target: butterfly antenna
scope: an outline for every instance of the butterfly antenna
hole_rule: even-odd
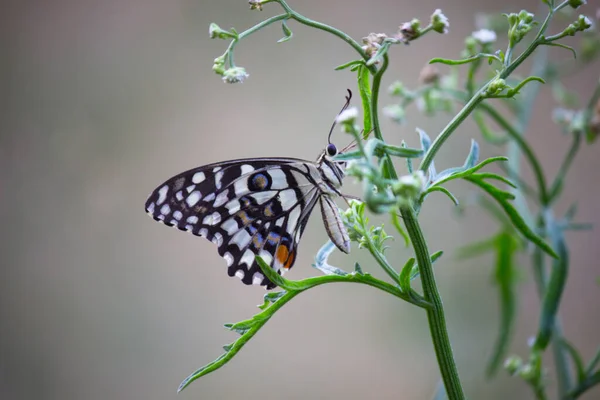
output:
[[[350,103],[352,97],[352,93],[350,89],[347,89],[348,95],[345,96],[346,102],[338,114],[338,116],[345,110],[347,109]],[[336,126],[337,116],[333,123],[330,130],[328,137],[328,144],[332,143],[331,142],[330,140],[334,127]]]

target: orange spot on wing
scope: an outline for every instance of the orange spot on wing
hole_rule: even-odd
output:
[[[285,268],[286,259],[287,260],[288,259],[289,251],[288,247],[284,244],[280,244],[278,248],[276,253],[276,257],[279,263],[284,265]]]
[[[284,266],[285,269],[290,269],[292,266],[295,260],[295,255],[296,255],[295,251],[291,251],[293,252],[290,252]]]

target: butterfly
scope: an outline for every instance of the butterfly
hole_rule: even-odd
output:
[[[350,253],[350,238],[344,226],[334,199],[344,195],[340,192],[345,174],[346,162],[334,159],[353,145],[339,152],[330,139],[335,123],[329,133],[329,142],[315,162],[292,158],[247,158],[215,163],[188,170],[169,179],[154,190],[145,203],[145,211],[157,221],[176,228],[205,238],[217,245],[219,254],[226,261],[228,276],[238,276],[245,285],[262,285],[271,290],[276,286],[264,275],[255,259],[258,254],[272,269],[282,275],[290,269],[296,260],[300,240],[313,209],[319,203],[324,224],[329,238],[344,253]],[[348,107],[352,94],[349,89],[345,104],[340,113]]]

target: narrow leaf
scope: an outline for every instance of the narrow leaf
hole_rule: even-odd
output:
[[[582,382],[586,377],[586,372],[584,367],[583,360],[581,356],[575,347],[570,344],[565,338],[561,338],[560,345],[566,349],[570,356],[576,371],[577,375],[577,381]]]
[[[283,20],[282,23],[282,29],[284,33],[285,36],[277,41],[278,43],[282,43],[288,41],[292,38],[293,34],[289,27],[288,26],[286,20]]]
[[[334,69],[337,70],[341,70],[346,69],[351,67],[360,65],[364,65],[364,60],[360,59],[362,60],[354,60],[338,66]]]
[[[558,257],[554,250],[538,235],[528,226],[515,208],[507,200],[515,198],[512,194],[505,192],[486,182],[480,179],[469,176],[466,176],[464,179],[478,186],[496,200],[505,212],[517,230],[518,230],[528,239],[553,258],[558,258]]]
[[[428,189],[421,195],[420,200],[419,202],[422,203],[427,195],[433,192],[438,191],[443,193],[450,198],[450,199],[456,206],[460,205],[456,197],[446,188],[442,186],[433,186]]]

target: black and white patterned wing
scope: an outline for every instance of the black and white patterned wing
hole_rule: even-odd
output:
[[[229,276],[237,276],[246,284],[264,285],[269,289],[276,287],[261,272],[255,260],[255,255],[260,255],[273,269],[282,274],[292,267],[295,261],[298,243],[312,211],[321,194],[318,184],[320,177],[316,164],[307,161],[285,158],[261,158],[236,160],[208,165],[187,171],[171,178],[154,190],[146,202],[145,209],[155,220],[208,239],[217,245],[219,254],[226,260]]]

